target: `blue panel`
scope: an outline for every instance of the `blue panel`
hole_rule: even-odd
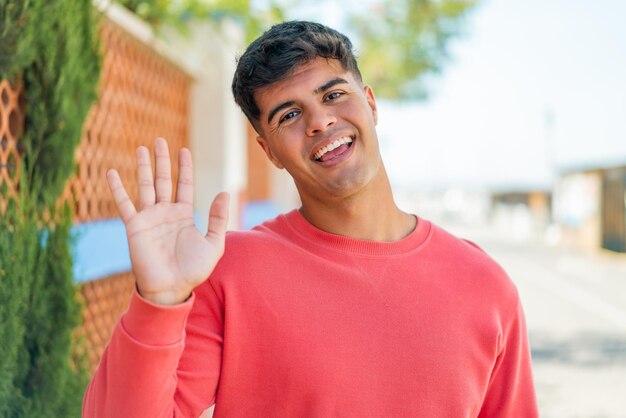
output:
[[[120,218],[74,225],[72,232],[75,238],[72,250],[74,262],[74,280],[79,283],[104,277],[110,275],[130,271],[131,264],[124,223]],[[196,213],[194,216],[196,225],[203,234],[206,232],[206,221]]]
[[[242,209],[242,227],[245,229],[249,229],[267,220],[274,218],[281,212],[275,203],[269,200],[265,201],[257,201],[247,202]]]
[[[73,227],[75,239],[73,251],[74,263],[74,278],[76,282],[83,282],[110,275],[131,270],[131,265],[124,224],[121,219],[113,219],[88,223],[78,224]]]

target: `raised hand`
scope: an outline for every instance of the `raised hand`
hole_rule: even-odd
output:
[[[208,231],[204,236],[195,228],[193,212],[193,180],[192,159],[190,151],[184,148],[179,151],[179,171],[176,201],[172,202],[171,162],[167,142],[159,137],[154,144],[156,165],[154,179],[148,148],[142,147],[137,148],[137,169],[140,210],[136,209],[129,197],[116,170],[108,170],[107,179],[121,217],[125,224],[133,271],[135,275],[139,293],[145,298],[157,304],[169,305],[180,303],[187,299],[194,288],[206,280],[223,254],[228,213],[228,194],[222,192],[216,196],[210,208]]]

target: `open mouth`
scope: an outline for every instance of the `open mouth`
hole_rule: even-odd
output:
[[[314,161],[323,162],[329,161],[339,156],[345,152],[351,147],[354,140],[353,138],[349,136],[339,138],[332,143],[324,147],[316,152],[313,157]]]

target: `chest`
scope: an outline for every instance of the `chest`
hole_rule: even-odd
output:
[[[241,390],[268,391],[265,396],[275,396],[275,388],[284,396],[312,400],[312,405],[341,405],[344,409],[366,404],[371,408],[382,405],[404,407],[457,404],[467,409],[479,408],[497,353],[499,327],[488,305],[478,300],[479,291],[472,293],[463,282],[456,287],[454,278],[441,273],[435,277],[427,270],[401,264],[381,263],[365,268],[348,265],[344,262],[307,269],[287,267],[269,278],[263,277],[246,286],[229,289],[225,302],[224,356],[230,360],[222,373],[239,381]]]

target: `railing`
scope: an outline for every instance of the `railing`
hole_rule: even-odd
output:
[[[22,134],[24,125],[24,115],[23,84],[20,78],[11,82],[7,80],[0,80],[0,213],[5,210],[8,199],[16,197],[17,189],[19,182],[20,149],[19,140]]]
[[[118,214],[106,181],[106,170],[113,167],[119,171],[132,198],[136,197],[137,185],[135,171],[135,149],[140,145],[150,146],[153,139],[159,136],[167,137],[172,150],[189,145],[188,132],[189,112],[188,108],[191,77],[175,65],[150,48],[134,38],[119,26],[105,18],[102,27],[101,37],[104,53],[99,99],[90,112],[84,125],[82,141],[76,151],[77,173],[68,183],[64,195],[75,203],[74,217],[76,222],[85,223],[117,218]],[[85,282],[79,289],[85,306],[82,332],[88,357],[92,368],[96,366],[115,324],[126,307],[133,288],[134,279],[130,270]],[[108,254],[84,254],[83,257],[103,258]],[[173,165],[173,176],[177,175],[177,166]]]
[[[101,37],[104,49],[104,56],[99,99],[96,105],[91,109],[83,129],[83,138],[76,152],[76,159],[78,163],[77,175],[71,179],[64,195],[76,202],[75,221],[85,222],[118,217],[115,205],[106,183],[106,169],[117,168],[129,191],[133,194],[137,188],[135,173],[135,149],[140,145],[147,145],[158,136],[166,136],[173,150],[188,145],[188,107],[191,79],[184,72],[132,38],[116,25],[105,19]],[[178,169],[173,165],[174,175]]]

